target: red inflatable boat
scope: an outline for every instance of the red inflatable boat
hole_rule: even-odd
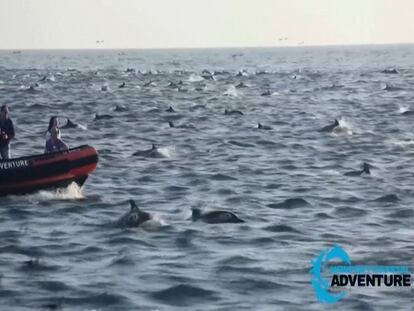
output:
[[[97,152],[93,147],[87,146],[81,146],[68,151],[46,154],[18,158],[7,160],[0,160],[0,196],[32,193],[39,190],[47,189],[62,188],[67,186],[74,181],[80,186],[84,184],[89,174],[95,170],[98,162],[98,156]]]

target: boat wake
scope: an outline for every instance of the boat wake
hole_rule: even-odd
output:
[[[60,188],[52,191],[44,190],[38,192],[33,196],[37,196],[39,200],[76,200],[83,199],[85,198],[83,194],[82,193],[82,189],[74,182],[73,182],[65,188]]]

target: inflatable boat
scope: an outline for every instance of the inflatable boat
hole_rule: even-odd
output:
[[[97,151],[93,147],[85,145],[71,149],[67,151],[37,155],[6,160],[0,160],[0,196],[32,193],[40,190],[61,188],[65,187],[74,182],[81,186],[84,184],[89,174],[95,170],[98,162],[98,156]]]

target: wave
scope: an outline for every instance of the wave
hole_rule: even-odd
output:
[[[218,296],[216,292],[199,287],[185,284],[180,284],[152,293],[151,295],[153,298],[164,303],[175,306],[191,306],[193,307],[198,304],[207,303],[213,300],[217,300]]]
[[[400,201],[399,197],[397,195],[393,194],[387,194],[389,195],[385,195],[373,200],[373,201],[378,202],[390,203],[394,203]]]
[[[71,183],[70,185],[65,188],[63,188],[51,191],[40,191],[36,194],[30,195],[35,199],[36,199],[40,201],[61,200],[78,200],[85,199],[85,198],[82,192],[82,188],[81,188],[75,183]]]

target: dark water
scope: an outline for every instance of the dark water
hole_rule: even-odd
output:
[[[44,132],[50,115],[67,116],[84,128],[64,130],[63,138],[71,146],[90,144],[98,149],[101,162],[80,193],[72,187],[60,193],[42,192],[30,196],[0,198],[0,302],[5,310],[61,309],[74,310],[331,310],[332,306],[317,302],[310,280],[311,259],[334,244],[340,244],[357,264],[414,265],[414,191],[414,117],[401,113],[414,108],[414,46],[373,46],[372,47],[223,50],[150,51],[24,51],[20,54],[0,51],[0,103],[10,103],[17,132],[12,148],[14,157],[43,152]],[[414,294],[411,289],[353,289],[348,297],[333,307],[343,310],[412,310]],[[206,210],[223,209],[235,212],[246,223],[209,225],[188,220],[192,206]],[[142,228],[127,230],[110,225],[129,209],[128,198],[134,198],[140,207],[154,215],[154,219]],[[337,117],[348,132],[322,134],[317,130],[330,123]],[[371,176],[349,177],[343,173],[359,169],[363,161],[373,165]],[[153,142],[159,147],[160,157],[132,157],[133,152],[150,148]],[[95,113],[113,115],[114,119],[93,121]],[[224,109],[243,111],[244,115],[224,115]],[[380,71],[393,67],[399,74],[385,74]],[[115,105],[125,106],[126,111],[114,112]],[[267,130],[256,129],[258,122],[271,128]],[[177,127],[169,128],[167,121],[173,121]],[[174,114],[164,111],[170,106],[174,108]],[[242,81],[247,87],[235,88]]]

